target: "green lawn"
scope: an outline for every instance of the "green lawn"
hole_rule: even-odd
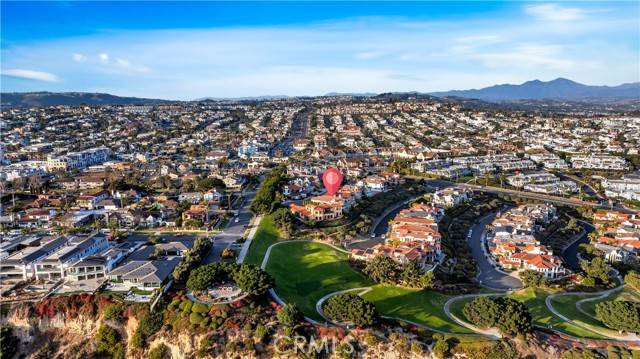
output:
[[[436,292],[404,288],[387,285],[375,285],[371,291],[363,295],[364,299],[374,302],[378,311],[384,315],[400,318],[451,333],[462,334],[473,334],[474,332],[451,321],[446,315],[443,309],[444,304],[450,297]]]
[[[304,314],[315,320],[322,321],[321,316],[315,311],[315,305],[318,300],[327,294],[337,291],[353,288],[369,286],[373,284],[362,275],[350,268],[347,261],[348,255],[321,243],[305,242],[291,242],[273,248],[266,269],[276,280],[276,292],[287,302],[295,302]]]
[[[373,286],[373,290],[367,293],[363,297],[374,302],[377,309],[382,315],[396,317],[452,333],[469,334],[474,333],[450,321],[443,312],[443,304],[449,297],[429,291],[421,291],[390,286],[376,285],[360,273],[352,269],[348,263],[348,255],[322,243],[304,242],[292,242],[273,247],[266,270],[276,279],[276,291],[286,302],[294,302],[310,318],[321,321],[322,319],[316,311],[315,306],[319,299],[332,292],[353,288]]]
[[[606,337],[579,327],[569,322],[565,322],[551,313],[547,308],[545,302],[545,297],[555,292],[555,291],[543,289],[538,289],[529,288],[512,293],[510,297],[524,302],[528,308],[532,316],[534,324],[541,326],[548,327],[567,333],[567,334],[579,337],[597,339],[606,339]]]
[[[599,299],[591,301],[584,302],[581,306],[581,308],[595,318],[595,309],[597,304],[605,301],[618,300],[624,300],[629,301],[640,302],[640,293],[629,287],[625,287],[622,291],[615,292],[604,298]]]
[[[571,323],[563,321],[551,313],[547,308],[545,302],[545,297],[556,291],[528,288],[511,294],[510,293],[509,297],[523,302],[528,308],[532,316],[534,324],[545,327],[551,327],[556,330],[561,331],[573,336],[595,339],[606,339],[606,337],[588,330],[579,327]],[[466,320],[463,311],[464,305],[472,301],[475,298],[466,298],[453,302],[450,306],[450,312],[462,320]],[[566,315],[564,312],[560,311],[558,307],[554,306],[561,313]]]
[[[582,299],[588,298],[594,296],[572,295],[561,295],[563,296],[558,296],[552,299],[552,305],[559,313],[568,318],[573,322],[598,332],[610,335],[615,335],[618,333],[605,327],[597,320],[579,311],[576,306],[576,302]]]
[[[279,236],[277,228],[275,226],[271,217],[267,215],[263,217],[256,232],[246,256],[244,261],[245,263],[254,264],[260,266],[267,248],[278,241]]]

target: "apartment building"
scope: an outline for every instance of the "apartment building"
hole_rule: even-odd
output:
[[[571,162],[572,168],[579,169],[615,170],[620,171],[624,171],[628,169],[628,165],[625,159],[620,157],[615,156],[603,155],[582,155],[578,156],[571,156]]]

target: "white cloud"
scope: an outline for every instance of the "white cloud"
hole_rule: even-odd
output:
[[[2,68],[41,68],[44,59],[48,59],[47,68],[64,78],[64,85],[54,89],[112,92],[138,96],[189,99],[210,96],[226,97],[273,94],[312,95],[336,91],[345,92],[427,91],[482,87],[504,82],[517,83],[536,78],[549,79],[564,77],[585,83],[613,85],[638,79],[637,21],[630,12],[586,16],[583,21],[549,22],[542,24],[518,8],[500,23],[493,18],[466,19],[462,21],[411,23],[396,18],[278,26],[132,31],[115,31],[79,37],[51,40],[3,49]],[[88,59],[80,65],[67,59],[80,50]],[[6,81],[2,90],[18,87]],[[32,89],[47,89],[42,83]]]
[[[78,53],[74,53],[73,52],[72,57],[75,62],[83,62],[87,61],[87,57],[85,55]]]
[[[105,63],[105,64],[109,62],[109,55],[106,53],[100,53],[98,56],[99,60],[103,63]]]
[[[115,61],[117,66],[124,70],[135,72],[138,72],[145,73],[150,71],[149,67],[136,65],[133,64],[128,60],[120,58],[116,58]]]
[[[530,5],[525,7],[525,13],[546,21],[575,21],[584,18],[586,11],[580,8],[570,7],[564,7],[557,4],[549,3],[543,4]]]
[[[49,82],[56,82],[59,80],[56,75],[51,73],[40,71],[21,69],[8,69],[2,71],[2,75],[18,78],[33,80]]]

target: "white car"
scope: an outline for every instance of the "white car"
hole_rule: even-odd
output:
[[[237,218],[233,221],[236,223],[240,222],[239,221],[239,219]]]

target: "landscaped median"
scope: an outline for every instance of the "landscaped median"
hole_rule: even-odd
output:
[[[443,304],[449,297],[435,292],[384,285],[377,285],[349,266],[347,253],[325,244],[316,242],[291,241],[281,243],[272,247],[267,262],[266,269],[276,280],[276,292],[284,301],[295,303],[305,315],[320,322],[325,322],[324,318],[316,311],[316,304],[322,298],[332,293],[356,288],[371,287],[372,289],[363,294],[363,298],[374,303],[380,315],[407,321],[435,330],[458,335],[475,334],[470,330],[458,325],[449,319],[444,312]]]

